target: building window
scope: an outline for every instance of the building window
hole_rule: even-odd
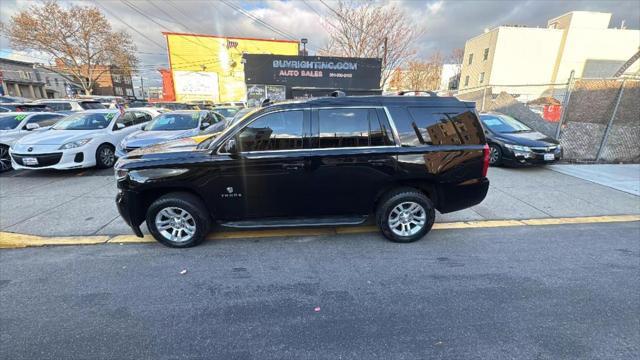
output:
[[[483,59],[485,62],[488,58],[489,52],[489,48],[485,48],[484,51],[483,55]]]
[[[131,84],[131,78],[126,76],[124,76],[124,83],[127,84]]]
[[[121,81],[121,76],[119,75],[113,75],[113,81],[116,82],[120,83]]]
[[[54,82],[56,87],[60,86],[59,85],[59,80],[58,78],[54,78]]]
[[[123,95],[123,93],[122,88],[118,87],[114,87],[114,91],[115,95]]]
[[[484,80],[485,72],[481,72],[479,75],[479,82],[480,84],[484,83]]]
[[[50,78],[48,77],[46,77],[45,80],[45,82],[47,86],[51,86]]]
[[[133,91],[131,88],[127,88],[125,89],[126,91],[126,95],[129,96],[134,96]]]
[[[469,82],[469,76],[468,75],[466,76],[465,77],[464,85],[465,87],[468,86]]]
[[[473,60],[473,53],[471,53],[470,55],[469,53],[468,64],[469,65],[471,65]]]

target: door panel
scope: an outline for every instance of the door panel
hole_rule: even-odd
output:
[[[373,109],[320,109],[312,111],[312,129],[318,140],[312,141],[318,148],[310,153],[309,175],[313,178],[310,191],[313,195],[313,199],[315,215],[355,215],[367,214],[371,211],[375,195],[394,178],[396,167],[395,145],[388,126],[381,125],[377,111]]]
[[[308,165],[309,159],[308,154],[304,149],[304,139],[308,133],[309,111],[298,110],[271,113],[261,117],[247,126],[234,137],[240,152],[234,155],[224,155],[224,161],[220,161],[216,167],[214,180],[208,186],[217,206],[218,219],[263,218],[268,217],[305,216],[310,205],[307,201]]]

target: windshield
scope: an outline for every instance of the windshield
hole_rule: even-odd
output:
[[[8,115],[0,116],[0,130],[11,130],[17,128],[20,123],[25,119],[27,115],[21,114],[19,115]]]
[[[230,117],[234,117],[238,111],[241,109],[237,108],[215,108],[214,111],[226,118]]]
[[[201,143],[197,146],[198,149],[202,149],[210,147],[210,146],[216,139],[223,138],[227,133],[231,131],[246,118],[250,116],[255,112],[261,108],[247,108],[239,111],[236,115],[232,121],[231,125],[230,125],[222,131],[216,136],[211,138],[211,141],[205,141]]]
[[[150,122],[145,128],[146,131],[155,131],[178,130],[184,130],[196,128],[199,126],[199,121],[200,113],[166,113],[161,115],[160,115]]]
[[[529,127],[512,117],[505,115],[481,115],[481,119],[484,125],[488,127],[491,130],[498,133],[509,133],[526,132],[533,131]]]
[[[94,113],[79,113],[66,117],[54,125],[51,129],[58,130],[94,130],[107,128],[114,117],[116,117],[117,113],[111,112],[107,112],[101,113],[98,112]]]

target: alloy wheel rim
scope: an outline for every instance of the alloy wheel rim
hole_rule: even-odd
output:
[[[393,233],[399,236],[411,236],[416,234],[422,230],[426,223],[426,212],[422,206],[415,202],[409,201],[407,202],[403,202],[395,206],[388,216],[388,223],[390,228]]]
[[[110,148],[106,147],[101,150],[100,155],[101,160],[104,165],[110,166],[115,162],[115,158],[114,160],[115,154]]]
[[[497,161],[498,157],[498,151],[494,146],[490,147],[490,163],[493,164]]]
[[[11,168],[11,158],[10,160],[8,149],[4,147],[0,147],[0,170],[3,171],[7,170]]]
[[[158,212],[155,218],[155,225],[159,233],[166,239],[172,242],[181,243],[186,242],[192,239],[196,231],[196,225],[195,220],[189,212],[181,208],[175,207],[167,207]]]

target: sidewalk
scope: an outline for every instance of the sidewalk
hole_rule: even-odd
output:
[[[622,164],[618,165],[608,164],[594,164],[592,165],[553,165],[548,167],[552,170],[566,174],[599,184],[609,187],[635,195],[640,197],[640,164]]]
[[[75,173],[54,172],[48,173],[24,172],[0,177],[0,231],[42,236],[131,235],[131,231],[118,215],[114,200],[116,192],[112,171],[84,171]],[[480,205],[458,212],[447,214],[438,214],[436,222],[478,221],[487,220],[512,220],[546,218],[636,214],[640,214],[640,197],[546,168],[525,168],[521,169],[491,168],[489,174],[491,185],[487,198]]]

